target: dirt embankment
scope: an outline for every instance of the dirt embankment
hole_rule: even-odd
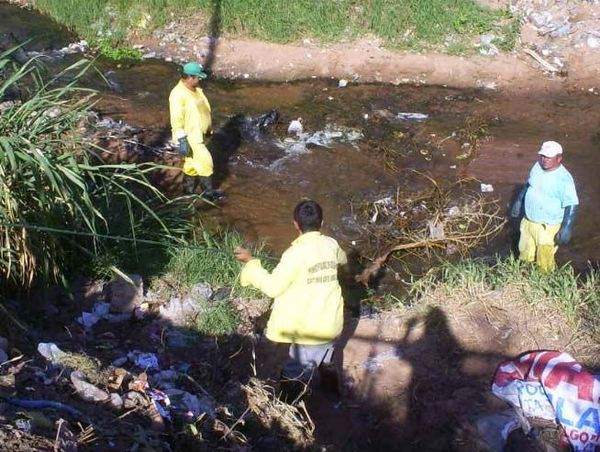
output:
[[[154,56],[178,62],[193,59],[201,61],[220,77],[236,79],[253,79],[283,81],[312,78],[333,78],[359,82],[376,82],[398,84],[424,84],[460,87],[480,87],[513,91],[583,89],[598,89],[600,76],[600,3],[595,0],[553,0],[541,2],[537,0],[502,1],[498,0],[479,0],[488,6],[498,8],[510,8],[523,23],[515,50],[508,54],[499,52],[487,43],[494,36],[480,36],[472,43],[477,55],[468,57],[432,53],[420,54],[387,50],[378,39],[366,37],[358,41],[324,46],[316,44],[309,39],[287,45],[267,43],[210,33],[205,24],[210,22],[209,18],[198,15],[175,21],[150,36],[130,36],[130,44],[141,46],[147,56]]]
[[[448,55],[441,52],[414,53],[387,49],[379,39],[367,36],[357,41],[324,45],[318,44],[307,38],[295,43],[275,44],[223,34],[214,24],[219,21],[202,13],[194,14],[175,20],[150,35],[133,29],[127,43],[141,49],[145,58],[159,58],[176,62],[199,60],[219,77],[234,79],[253,79],[267,81],[286,81],[314,78],[332,78],[364,83],[373,83],[446,85],[459,88],[478,87],[508,91],[600,90],[600,0],[476,0],[482,5],[497,9],[509,9],[522,25],[515,49],[509,53],[502,53],[492,43],[495,35],[483,35],[475,38],[472,43],[475,55],[469,56]],[[30,0],[7,0],[11,3],[28,8],[35,3]]]

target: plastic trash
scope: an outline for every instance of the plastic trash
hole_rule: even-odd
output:
[[[338,86],[339,88],[343,88],[347,86],[348,85],[348,81],[344,79],[340,79],[338,82]]]
[[[509,435],[513,431],[522,426],[518,414],[512,409],[508,409],[500,412],[478,418],[475,422],[475,425],[479,434],[479,441],[482,449],[491,452],[503,452]]]
[[[303,133],[303,131],[302,118],[298,118],[296,119],[291,121],[288,127],[288,133],[294,133],[298,135],[302,133]]]
[[[591,36],[587,38],[587,46],[592,49],[596,49],[600,47],[600,39],[596,37]]]
[[[411,120],[418,121],[427,119],[430,115],[419,113],[400,112],[396,114],[396,118],[403,120],[409,121]]]
[[[30,433],[32,429],[31,423],[29,419],[17,419],[15,422],[15,426],[20,430],[25,432]]]
[[[492,384],[492,392],[498,397],[516,408],[522,409],[524,416],[540,418],[559,423],[564,431],[564,435],[575,452],[596,450],[600,447],[599,422],[600,405],[597,394],[599,376],[592,374],[568,354],[557,351],[535,351],[522,354],[516,359],[503,362],[497,367]]]
[[[144,369],[149,370],[159,369],[159,364],[157,356],[153,353],[146,353],[136,350],[128,353],[128,359],[132,362],[137,366]]]
[[[56,344],[52,343],[39,343],[37,349],[40,354],[46,359],[52,363],[55,364],[61,360],[66,354],[66,353],[59,349]]]
[[[171,420],[171,416],[169,411],[171,406],[171,402],[169,396],[165,393],[157,389],[147,391],[147,394],[152,401],[156,410],[160,415],[161,417],[170,421]]]
[[[481,183],[481,192],[484,193],[493,192],[494,190],[493,186],[494,185]]]
[[[395,349],[390,349],[373,356],[368,357],[366,361],[364,362],[362,367],[366,369],[368,373],[375,373],[383,368],[383,362],[387,361],[401,358],[401,353],[398,349],[394,348]]]

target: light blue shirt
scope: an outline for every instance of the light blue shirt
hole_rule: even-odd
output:
[[[553,171],[545,171],[537,161],[530,171],[528,182],[528,187],[525,198],[525,214],[528,219],[533,222],[553,225],[562,223],[565,207],[572,205],[579,205],[579,200],[577,195],[573,178],[566,168],[561,165]]]

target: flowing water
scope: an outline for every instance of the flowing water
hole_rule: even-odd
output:
[[[365,233],[364,204],[389,196],[396,197],[412,191],[422,182],[411,170],[427,173],[440,182],[471,176],[494,188],[486,196],[498,199],[504,214],[518,185],[524,182],[541,142],[552,139],[561,142],[565,150],[564,162],[575,178],[581,204],[573,241],[559,251],[559,261],[571,260],[579,270],[598,259],[600,248],[600,215],[595,209],[600,197],[600,179],[597,175],[600,161],[600,111],[597,93],[585,91],[566,91],[558,94],[514,96],[490,91],[421,86],[361,85],[351,83],[341,89],[336,80],[313,80],[281,84],[215,80],[210,78],[202,85],[212,105],[215,134],[212,145],[214,151],[227,157],[221,168],[221,187],[227,195],[227,202],[217,209],[203,210],[202,216],[240,231],[248,242],[264,242],[276,253],[281,252],[294,237],[290,214],[301,197],[310,197],[322,203],[325,214],[325,230],[340,240],[347,249],[353,246],[366,253],[366,244],[373,242]],[[107,81],[92,73],[85,82],[102,91],[103,98],[98,107],[102,114],[143,129],[153,138],[145,143],[152,148],[161,149],[169,135],[167,98],[169,91],[178,79],[178,68],[174,64],[153,60],[119,66],[98,59],[96,65]],[[35,38],[25,49],[29,51],[60,49],[75,39],[41,16],[1,3],[0,33],[12,32],[18,39]],[[272,110],[280,112],[279,122],[250,138],[243,128],[250,119]],[[52,69],[77,60],[81,56],[47,52],[44,63]],[[503,237],[483,253],[506,252],[511,248],[508,228]],[[288,133],[288,123],[302,117],[303,134]],[[478,136],[474,133],[483,127],[487,132]],[[169,182],[176,186],[180,179],[174,178]]]

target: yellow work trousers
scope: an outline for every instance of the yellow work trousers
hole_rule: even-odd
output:
[[[556,266],[554,257],[558,247],[555,243],[554,239],[561,226],[560,224],[554,225],[530,222],[527,218],[523,218],[520,224],[519,259],[529,262],[536,262],[543,271],[552,271]]]
[[[189,143],[192,150],[192,157],[185,157],[183,168],[184,173],[189,176],[202,176],[204,177],[213,175],[213,158],[204,143]]]

